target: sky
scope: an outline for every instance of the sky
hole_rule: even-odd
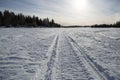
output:
[[[63,25],[85,25],[102,24],[109,24],[114,23],[119,20],[120,20],[120,0],[0,0],[0,11],[8,10],[13,11],[16,13],[22,13],[26,15],[33,15],[37,16],[41,18],[47,18],[45,17],[56,20],[54,21]]]

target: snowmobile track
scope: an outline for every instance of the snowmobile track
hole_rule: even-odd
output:
[[[87,70],[84,66],[84,65],[81,60],[82,59],[79,59],[74,50],[72,46],[69,42],[67,38],[66,38],[64,34],[60,34],[62,35],[61,39],[62,39],[61,43],[62,42],[60,47],[61,49],[61,51],[59,52],[62,52],[58,54],[60,54],[61,62],[60,61],[61,65],[61,76],[59,80],[89,80],[93,78],[89,75],[89,74]]]
[[[53,68],[54,66],[57,53],[58,41],[59,36],[57,35],[56,35],[49,49],[47,54],[51,56],[50,57],[48,60],[47,65],[47,69],[46,73],[45,78],[44,80],[54,80],[52,79],[54,75],[52,74],[53,72]]]
[[[76,41],[69,36],[64,34],[66,38],[70,44],[72,46],[76,47],[79,52],[80,53],[76,53],[75,55],[79,55],[83,56],[83,57],[82,61],[87,69],[89,69],[89,71],[90,71],[95,75],[92,75],[98,79],[96,80],[114,80],[114,78],[109,76],[106,72],[103,71],[104,69],[93,61],[89,56],[90,55],[87,55],[84,49],[85,48],[80,47],[76,42]],[[99,68],[98,69],[98,67],[99,67]]]

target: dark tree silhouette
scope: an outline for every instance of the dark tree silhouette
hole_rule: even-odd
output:
[[[49,27],[50,25],[49,24],[49,20],[50,19],[47,18],[43,19],[43,26]]]
[[[117,23],[116,21],[116,25],[115,23],[116,27],[120,27],[120,21],[118,21]]]
[[[22,13],[16,14],[13,12],[11,12],[7,10],[6,10],[3,12],[0,11],[0,26],[9,27],[60,27],[60,24],[55,23],[53,19],[50,21],[49,18],[46,18],[42,20],[41,18],[34,16],[33,17],[29,16],[24,16]]]
[[[0,26],[4,25],[3,24],[3,20],[2,22],[3,15],[1,11],[0,12]]]
[[[38,24],[39,26],[43,26],[43,23],[42,19],[39,19]]]
[[[50,21],[50,26],[53,27],[56,25],[53,23],[55,23],[53,19]]]
[[[4,13],[3,24],[6,26],[10,26],[10,24],[11,18],[9,17],[11,17],[9,11],[5,10]]]

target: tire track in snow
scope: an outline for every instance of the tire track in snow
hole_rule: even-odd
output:
[[[104,70],[101,66],[97,64],[86,54],[85,50],[78,45],[75,40],[71,38],[71,37],[66,35],[66,37],[71,45],[77,48],[77,49],[79,53],[76,53],[76,55],[80,55],[84,57],[83,58],[82,61],[87,69],[89,69],[90,72],[92,72],[94,77],[98,80],[114,80],[114,78],[110,76],[105,72],[104,71]]]
[[[55,80],[89,80],[93,79],[91,75],[90,76],[90,72],[89,74],[88,71],[84,66],[84,65],[81,60],[80,58],[79,60],[77,55],[76,55],[74,50],[72,46],[69,42],[67,38],[66,38],[64,34],[61,34],[60,41],[59,39],[60,43],[59,41],[60,45],[59,44],[60,52],[59,50],[60,57],[58,58],[62,58],[60,60],[60,71],[61,69],[60,73],[60,77],[57,79]]]
[[[53,69],[55,66],[56,57],[57,53],[58,43],[59,35],[57,34],[52,43],[48,51],[48,53],[47,53],[49,58],[48,59],[47,66],[47,70],[45,75],[45,79],[43,80],[54,80],[53,77],[54,79],[53,75],[54,77],[53,73]]]
[[[97,48],[99,48],[99,50],[103,51],[101,50],[106,51],[107,48],[107,51],[111,52],[112,50],[112,54],[114,50],[115,52],[114,53],[114,57],[115,55],[120,57],[119,54],[120,53],[116,51],[113,45],[115,44],[111,42],[115,42],[116,39],[113,38],[105,35],[106,34],[101,33],[97,33],[97,35],[95,31],[93,31],[89,34],[92,34],[86,37],[92,38],[90,39],[95,41],[93,42],[97,42],[97,44],[101,45],[98,47],[97,45]],[[102,66],[98,63],[94,61],[86,54],[91,61],[97,66],[95,67],[99,67],[99,70],[103,73],[105,74],[108,79],[109,80],[119,80],[120,78],[118,75],[120,73],[118,73],[111,68],[114,68],[110,66],[105,63],[107,65]],[[82,50],[86,51],[88,49],[85,48]],[[112,57],[111,55],[109,58]],[[79,35],[78,33],[77,35]],[[106,43],[108,44],[105,44]],[[110,61],[111,63],[111,60]]]

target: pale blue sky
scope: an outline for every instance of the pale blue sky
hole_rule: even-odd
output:
[[[94,24],[109,23],[113,23],[118,20],[120,20],[120,0],[86,0],[86,2],[85,2],[82,0],[0,0],[0,10],[2,10],[2,11],[6,9],[12,11],[13,11],[17,13],[22,13],[26,15],[35,15],[41,17],[39,18],[44,18],[49,17],[50,19],[54,18],[56,22],[61,24],[64,25],[89,25]],[[86,5],[83,5],[84,4]]]

